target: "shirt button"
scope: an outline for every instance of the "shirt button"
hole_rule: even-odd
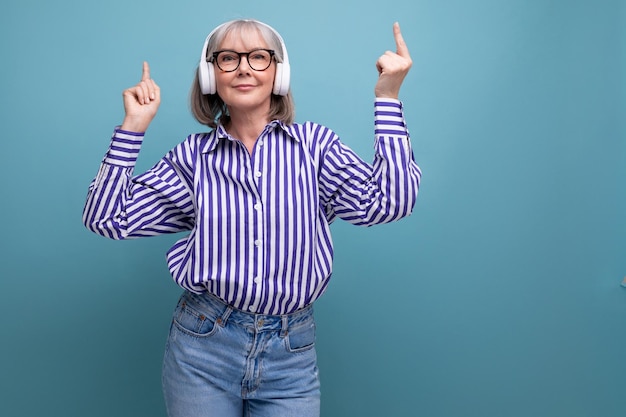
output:
[[[257,277],[254,278],[254,282],[257,284],[260,284],[261,282],[261,278],[257,276]]]
[[[258,142],[259,147],[260,146],[263,146],[264,142],[261,138]]]
[[[262,243],[260,239],[258,239],[254,241],[255,246],[257,246],[257,247],[261,245],[261,243]]]
[[[260,210],[262,206],[261,203],[257,203],[254,205],[254,209],[256,210]]]
[[[262,174],[260,171],[256,171],[254,175],[255,175],[255,177],[259,178],[263,175]]]

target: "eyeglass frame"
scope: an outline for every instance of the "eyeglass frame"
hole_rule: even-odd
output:
[[[236,71],[239,67],[241,63],[242,56],[245,56],[249,67],[253,70],[259,72],[265,71],[270,67],[272,62],[272,58],[275,58],[275,50],[271,49],[257,48],[248,52],[239,52],[232,50],[226,49],[213,52],[211,57],[207,57],[207,62],[211,62],[216,64],[221,71],[226,72],[232,72]],[[258,70],[252,67],[249,60],[249,55],[258,51],[264,51],[270,54],[269,64],[263,70]],[[216,57],[222,52],[230,52],[238,55],[238,61],[237,65],[234,69],[230,70],[225,70],[220,67]]]

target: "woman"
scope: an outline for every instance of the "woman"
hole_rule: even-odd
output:
[[[332,244],[329,225],[337,217],[365,227],[397,220],[412,213],[421,174],[414,161],[398,93],[412,62],[397,23],[393,28],[397,52],[386,52],[376,63],[380,75],[375,88],[376,155],[372,166],[359,159],[330,129],[314,123],[294,124],[294,105],[289,87],[290,69],[284,41],[274,29],[256,20],[236,20],[220,25],[207,36],[190,96],[192,111],[197,120],[211,128],[210,132],[190,135],[148,171],[133,178],[133,170],[144,135],[160,105],[160,89],[150,76],[148,64],[144,63],[142,81],[123,92],[125,115],[122,125],[115,130],[108,152],[90,189],[82,218],[87,228],[105,237],[120,239],[190,231],[167,252],[167,263],[172,276],[184,290],[175,311],[163,363],[163,388],[169,416],[319,416],[320,392],[315,349],[315,329],[312,304],[325,290],[332,271]]]

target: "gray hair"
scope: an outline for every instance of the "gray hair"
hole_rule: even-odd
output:
[[[230,119],[227,107],[218,94],[204,95],[201,91],[199,81],[198,68],[190,90],[190,110],[197,121],[212,128],[216,128],[218,123],[226,124]],[[218,48],[227,35],[236,31],[242,36],[246,30],[254,29],[258,31],[267,44],[269,48],[274,50],[277,62],[283,62],[283,51],[280,39],[271,28],[255,20],[240,19],[225,23],[215,31],[208,43],[206,56],[211,56]],[[270,120],[278,120],[288,125],[293,123],[295,118],[295,106],[290,89],[286,96],[280,96],[272,94],[269,114]]]

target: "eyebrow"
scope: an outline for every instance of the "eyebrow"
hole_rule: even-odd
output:
[[[246,50],[248,51],[252,51],[260,49],[270,49],[269,47],[259,46],[255,46],[257,47],[253,47]],[[237,50],[233,48],[226,47],[222,47],[220,48],[219,48],[215,51],[221,51],[225,50],[237,52]]]

